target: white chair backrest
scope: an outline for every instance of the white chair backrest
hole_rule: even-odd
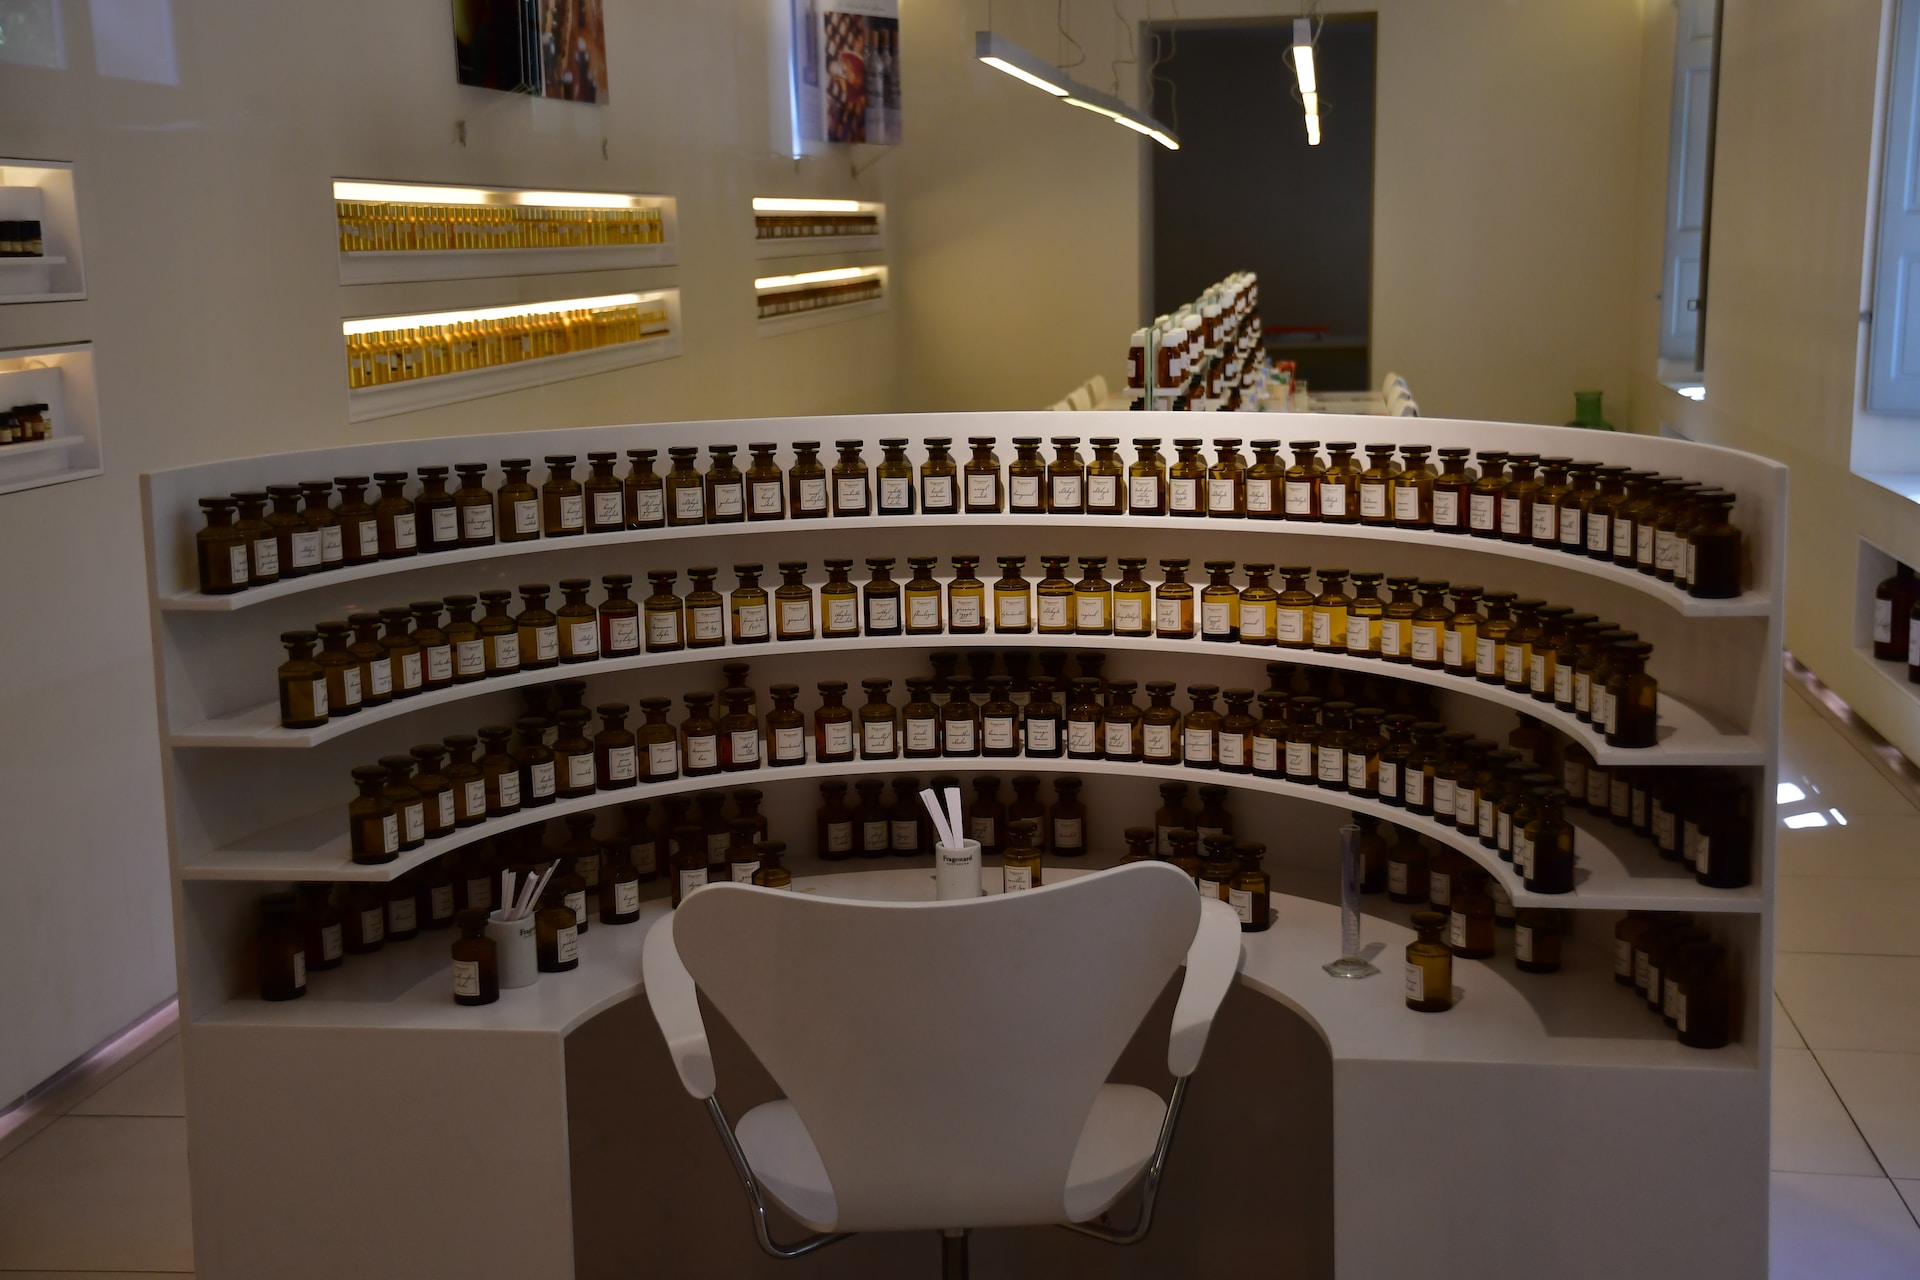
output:
[[[1091,409],[1093,404],[1087,385],[1081,385],[1068,394],[1067,401],[1072,408],[1077,411],[1087,411]]]
[[[1141,862],[1028,892],[960,901],[904,903],[838,900],[720,883],[694,893],[673,916],[673,939],[691,977],[771,1073],[814,1140],[832,1184],[841,1231],[1060,1222],[1069,1165],[1097,1091],[1194,939],[1201,910],[1190,879],[1169,864]]]
[[[1097,407],[1107,401],[1109,394],[1109,385],[1103,374],[1096,373],[1085,386],[1092,406]]]

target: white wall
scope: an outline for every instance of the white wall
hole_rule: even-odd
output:
[[[67,38],[64,70],[6,65],[0,76],[0,155],[76,161],[90,300],[0,309],[0,348],[94,339],[108,474],[98,479],[0,497],[0,596],[9,602],[0,665],[0,877],[30,906],[0,936],[0,1101],[15,1097],[174,990],[136,479],[142,469],[347,440],[687,417],[862,411],[891,407],[892,323],[887,315],[761,340],[752,303],[751,195],[889,196],[890,160],[855,180],[846,154],[798,163],[771,155],[766,0],[607,0],[611,104],[599,110],[458,88],[447,0],[334,0],[321,6],[220,0],[132,5],[170,31],[177,85],[100,76],[89,12],[130,8],[57,0]],[[343,288],[336,283],[329,179],[338,176],[661,192],[680,198],[681,267],[530,279]],[[665,281],[683,287],[686,356],[659,364],[402,417],[347,425],[338,323],[342,316],[596,294]]]
[[[1573,390],[1602,388],[1617,422],[1628,416],[1641,49],[1640,5],[1634,0],[1377,0],[1378,32],[1373,356],[1376,376],[1390,368],[1408,375],[1426,413],[1556,423],[1571,417]],[[1142,239],[1151,239],[1143,179],[1152,144],[967,60],[983,7],[908,0],[907,84],[916,99],[911,137],[939,145],[899,157],[900,245],[913,270],[902,282],[903,404],[913,408],[1026,407],[1049,403],[1094,371],[1118,375],[1129,329],[1144,317]],[[1115,33],[1110,7],[1083,0],[1067,6],[1074,36],[1088,48],[1078,79],[1106,88]],[[1005,0],[993,6],[995,28],[1042,56],[1055,57],[1054,3]],[[1301,6],[1276,0],[1184,0],[1182,19],[1291,18]],[[1328,128],[1338,128],[1338,85],[1328,85]],[[1120,68],[1128,100],[1140,102],[1135,70]],[[1128,2],[1121,10],[1137,23],[1144,7]],[[1286,282],[1262,281],[1270,296]]]

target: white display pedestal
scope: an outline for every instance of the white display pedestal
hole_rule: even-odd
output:
[[[1735,492],[1750,551],[1749,591],[1733,601],[1695,601],[1648,577],[1581,557],[1480,539],[1324,525],[1058,516],[790,521],[532,542],[365,566],[221,598],[195,595],[191,559],[198,498],[283,481],[444,463],[687,443],[773,441],[862,439],[902,436],[1000,436],[1058,432],[1059,416],[1037,413],[722,422],[565,430],[355,446],[159,472],[143,478],[187,1055],[198,1267],[205,1277],[456,1274],[519,1277],[572,1276],[564,1061],[567,1032],[637,992],[642,926],[591,930],[582,967],[474,1010],[451,1003],[442,933],[315,975],[306,999],[273,1005],[255,999],[248,953],[257,895],[299,880],[388,880],[433,854],[513,825],[495,821],[382,866],[352,866],[344,856],[349,767],[513,713],[515,680],[481,682],[299,733],[277,729],[270,711],[278,632],[357,609],[532,579],[712,563],[887,554],[1128,554],[1371,566],[1546,595],[1616,619],[1655,644],[1664,729],[1659,748],[1612,753],[1580,726],[1546,722],[1620,763],[1738,769],[1768,814],[1776,775],[1785,470],[1772,462],[1688,442],[1491,423],[1407,419],[1384,434],[1410,442],[1572,454],[1689,476]],[[1369,919],[1367,937],[1385,943],[1382,979],[1341,983],[1319,971],[1338,948],[1337,911],[1306,898],[1282,898],[1276,927],[1250,939],[1240,980],[1311,1022],[1332,1053],[1336,1275],[1688,1277],[1765,1271],[1773,824],[1757,821],[1752,889],[1701,888],[1620,830],[1583,822],[1577,892],[1540,903],[1575,913],[1566,973],[1519,975],[1504,961],[1455,965],[1463,1000],[1445,1016],[1405,1011],[1396,977],[1403,927]],[[1434,683],[1463,723],[1544,708],[1475,682],[1302,650],[1029,635],[744,646],[555,669],[542,678],[588,677],[595,700],[713,685],[722,661],[751,660],[755,683],[923,670],[925,649],[1094,647],[1151,674],[1258,685],[1259,664],[1273,659]],[[1104,862],[1118,853],[1117,830],[1147,817],[1141,781],[1171,777],[1232,787],[1280,868],[1325,873],[1338,855],[1323,831],[1343,810],[1403,811],[1255,776],[1084,761],[945,759],[760,770],[566,802],[526,816],[526,822],[686,789],[762,787],[775,834],[802,845],[820,777],[1069,771],[1086,777]],[[1687,1050],[1613,982],[1606,953],[1616,912],[1627,907],[1697,912],[1736,953],[1742,1004],[1737,1043],[1713,1052]],[[1138,414],[1128,434],[1255,433],[1261,418]],[[1517,890],[1511,871],[1475,843],[1414,819],[1415,829],[1476,859]],[[1365,442],[1382,437],[1380,419],[1319,417],[1315,431]]]

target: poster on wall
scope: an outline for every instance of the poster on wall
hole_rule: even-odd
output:
[[[458,82],[471,86],[586,103],[605,103],[609,98],[602,0],[452,0]]]
[[[890,145],[902,141],[898,0],[791,0],[793,77],[797,133],[805,140]]]

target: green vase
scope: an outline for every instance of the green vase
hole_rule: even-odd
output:
[[[1614,427],[1603,419],[1601,404],[1603,391],[1578,391],[1574,393],[1575,405],[1575,417],[1566,426],[1605,431],[1613,431]]]

